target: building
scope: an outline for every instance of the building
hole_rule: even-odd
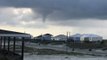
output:
[[[78,41],[76,42],[81,41],[102,41],[103,37],[95,34],[74,34],[76,35],[71,35],[68,40],[74,41]]]
[[[0,29],[0,38],[5,38],[3,37],[8,38],[8,37],[13,38],[22,39],[23,38],[27,39],[31,39],[32,36],[30,34],[18,32],[13,31],[5,30]]]
[[[62,34],[55,36],[53,39],[57,41],[66,41],[67,40],[67,36]]]
[[[38,36],[33,39],[40,40],[49,40],[47,41],[52,40],[52,36],[54,35],[48,33],[47,34],[41,35]]]
[[[82,34],[81,39],[81,41],[102,41],[103,37],[95,34]]]
[[[43,39],[42,35],[40,35],[35,37],[34,38],[34,39],[39,40],[43,40]]]
[[[46,34],[45,34],[41,37],[43,37],[43,40],[52,40],[52,36],[54,35],[48,33]]]
[[[69,39],[67,40],[71,41],[80,42],[81,36],[81,34],[76,34],[69,36]]]

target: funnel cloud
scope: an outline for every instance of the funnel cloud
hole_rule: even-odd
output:
[[[94,19],[107,19],[107,0],[0,0],[0,6],[3,7],[9,7],[24,8],[30,8],[34,10],[32,11],[39,13],[43,19],[43,21],[44,21],[49,18],[51,20],[65,20],[80,19],[88,19],[86,18],[91,19],[89,18]]]
[[[93,33],[97,33],[102,35],[103,36],[107,37],[107,32],[106,34],[107,28],[107,0],[0,0],[0,26],[9,26],[14,27],[12,26],[18,27],[22,27],[30,29],[30,28],[33,29],[29,31],[33,32],[32,31],[34,28],[34,31],[47,32],[54,32],[52,33],[59,32],[64,32],[68,31],[68,30],[73,32],[88,33],[88,32]],[[53,31],[54,30],[56,31]]]

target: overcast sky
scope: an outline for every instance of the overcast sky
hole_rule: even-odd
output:
[[[86,33],[97,34],[103,36],[105,38],[107,38],[107,5],[107,0],[0,0],[0,28],[3,29],[11,30],[15,31],[24,32],[30,33],[35,36],[41,34],[47,33],[51,33],[55,35],[62,34],[66,34],[67,31],[71,32],[71,35],[77,33]]]

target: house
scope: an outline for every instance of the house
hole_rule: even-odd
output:
[[[103,37],[95,34],[82,34],[81,39],[81,41],[102,41]]]
[[[42,35],[40,35],[35,37],[34,38],[34,39],[39,40],[43,40],[43,39]]]
[[[31,39],[32,36],[30,34],[18,32],[6,30],[0,29],[0,38],[5,38],[3,37],[7,38],[10,37],[11,38],[22,39],[23,38],[27,39]]]
[[[62,34],[55,36],[53,39],[57,41],[66,41],[67,40],[67,36]]]
[[[78,41],[102,41],[103,37],[95,34],[73,34],[75,35],[71,35],[69,38],[69,40]]]
[[[48,34],[40,35],[38,36],[33,39],[40,40],[52,40],[52,34],[46,33]]]
[[[77,34],[69,36],[69,39],[67,40],[79,42],[80,41],[102,41],[103,37],[95,34]]]
[[[48,34],[45,34],[41,37],[43,37],[43,40],[52,40],[51,37],[52,39],[52,34],[46,33]]]
[[[80,42],[81,34],[76,34],[69,36],[69,39],[67,40],[72,41]]]

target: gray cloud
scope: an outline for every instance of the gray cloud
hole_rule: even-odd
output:
[[[40,22],[42,21],[35,21],[41,18],[42,18],[44,22],[47,18],[47,21],[50,21],[46,23],[48,24],[46,25],[50,24],[48,25],[53,25],[70,26],[74,26],[78,27],[76,26],[83,27],[102,27],[102,26],[106,27],[105,24],[107,23],[101,24],[104,22],[102,21],[96,21],[99,23],[97,24],[95,23],[97,22],[93,20],[105,20],[107,19],[107,0],[0,0],[0,7],[2,7],[0,10],[1,11],[0,13],[0,17],[1,19],[0,20],[1,24],[14,25],[14,26],[16,25],[31,27],[32,25],[32,27],[36,26],[34,27],[39,27],[39,28],[41,27],[46,28],[46,26],[45,26],[41,23]],[[21,17],[20,13],[19,15],[14,14],[12,9],[9,8],[16,8],[14,9],[20,8],[18,9],[23,8],[31,8],[34,14],[32,15],[25,15]],[[33,24],[29,23],[31,21],[38,22],[38,24],[36,23]],[[23,22],[24,21],[26,23],[25,25],[20,22]],[[6,8],[8,9],[3,9],[4,6]],[[85,20],[90,19],[87,21]],[[9,19],[11,20],[8,20]]]
[[[44,20],[45,18],[46,17],[52,20],[61,20],[76,19],[95,18],[102,19],[106,19],[107,17],[107,0],[0,0],[1,2],[0,1],[0,6],[4,6],[19,7],[23,7],[21,8],[25,7],[24,8],[26,7],[31,8],[36,12],[40,14],[41,14],[41,15],[43,18]]]
[[[90,19],[94,18],[99,19],[107,19],[107,0],[0,0],[0,6],[3,6],[10,7],[8,6],[12,7],[16,7],[20,8],[18,7],[22,8],[20,7],[24,8],[22,7],[26,8],[24,7],[28,8],[32,8],[34,11],[35,12],[36,12],[41,15],[41,18],[42,16],[45,21],[45,18],[49,18],[51,20],[61,20],[76,19],[85,19],[90,18],[88,19],[92,18]]]
[[[78,33],[76,32],[83,33],[98,33],[100,35],[107,37],[106,30],[107,32],[107,0],[0,0],[0,25],[3,26],[8,25],[6,26],[11,26],[22,27],[26,28],[27,26],[28,30],[30,28],[41,30],[41,32],[58,32],[73,31],[73,33]],[[29,8],[33,11],[33,15],[32,12],[27,14],[28,13],[23,13],[23,7],[24,8]],[[21,10],[17,12],[20,14],[15,13],[14,10],[18,10],[17,9]],[[42,18],[44,22],[46,20],[47,20],[46,23],[41,22]],[[43,30],[47,29],[46,30],[46,31]],[[32,29],[31,32],[32,34]],[[26,9],[24,10],[25,11]]]

